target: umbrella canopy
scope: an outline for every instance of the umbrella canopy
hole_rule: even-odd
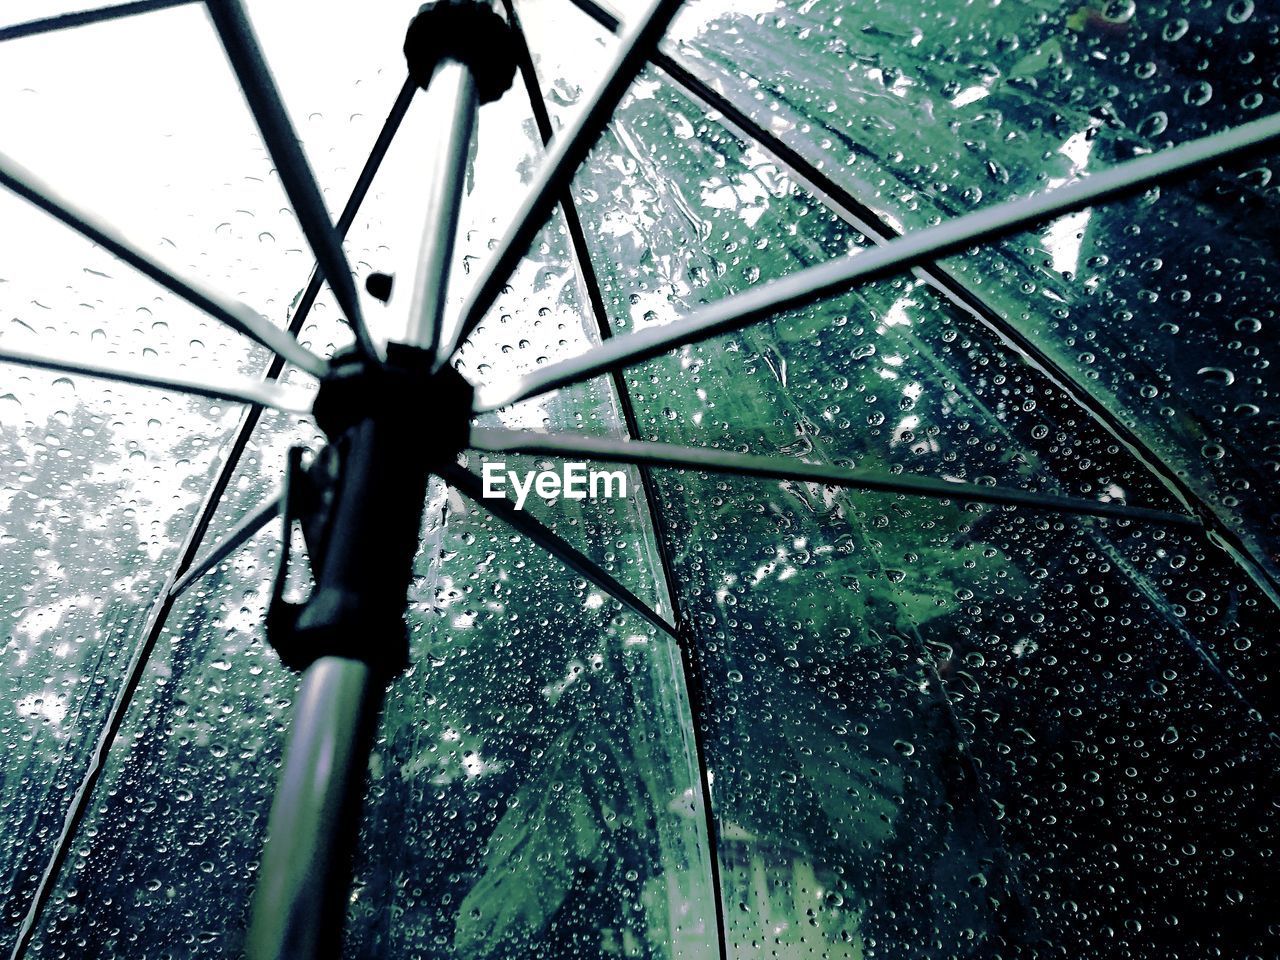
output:
[[[1261,957],[1275,954],[1276,638],[1280,525],[1273,346],[1280,19],[1257,2],[662,1],[605,8],[591,0],[520,0],[502,7],[503,40],[407,79],[403,44],[413,5],[253,4],[145,0],[95,11],[10,2],[0,16],[0,399],[4,758],[0,765],[1,949],[16,957],[210,957],[242,954],[256,887],[262,925],[302,815],[273,800],[298,795],[298,773],[334,764],[379,704],[382,675],[293,673],[264,642],[264,621],[326,585],[309,571],[339,555],[299,503],[323,496],[323,456],[352,437],[335,396],[395,418],[394,462],[431,476],[411,529],[372,528],[369,541],[411,538],[407,664],[395,663],[370,745],[352,882],[321,906],[346,920],[345,957]],[[515,494],[514,482],[569,461],[622,473],[593,496]],[[350,369],[401,370],[393,341],[423,347],[419,372],[375,402],[332,387]],[[515,67],[509,90],[489,89],[486,56]],[[289,524],[276,523],[287,475]]]

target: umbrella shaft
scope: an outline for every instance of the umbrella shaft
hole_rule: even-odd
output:
[[[435,107],[442,114],[428,184],[425,225],[404,342],[426,348],[438,348],[441,341],[445,298],[454,249],[466,168],[478,104],[475,80],[470,68],[456,61],[446,60],[436,69],[429,92]]]
[[[381,705],[383,685],[366,663],[339,657],[322,657],[305,671],[299,687],[292,731],[268,827],[270,840],[265,851],[246,948],[248,960],[337,957],[340,953],[342,924],[349,892],[351,854],[358,828],[364,780],[374,725]]]
[[[341,454],[341,474],[332,495],[323,543],[308,544],[316,570],[311,602],[300,607],[294,626],[303,643],[335,643],[352,654],[320,656],[303,673],[281,777],[273,805],[246,947],[247,960],[332,960],[341,954],[342,926],[349,899],[352,851],[359,827],[366,768],[386,683],[398,658],[388,656],[381,670],[355,656],[360,648],[396,647],[404,599],[420,527],[428,468],[426,448],[411,429],[428,410],[403,408],[416,402],[412,396],[399,405],[374,404],[358,421],[340,428],[328,424],[317,403],[317,419]],[[437,104],[450,113],[437,145],[427,203],[427,221],[406,342],[390,345],[380,375],[439,346],[442,307],[454,245],[463,178],[478,102],[471,68],[445,59],[431,81]],[[358,402],[362,391],[351,387],[338,406]],[[469,388],[459,408],[464,413],[472,406]],[[451,370],[433,379],[442,382],[456,376]],[[351,410],[326,408],[331,415],[347,415]]]

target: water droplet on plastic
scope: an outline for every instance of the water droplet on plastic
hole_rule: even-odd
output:
[[[1111,23],[1119,24],[1129,21],[1134,15],[1136,11],[1136,3],[1132,0],[1111,0],[1103,10],[1103,18]]]
[[[1253,0],[1235,0],[1230,5],[1227,10],[1226,16],[1228,21],[1233,24],[1240,24],[1250,19],[1254,11],[1254,4]]]
[[[1235,381],[1235,374],[1230,369],[1222,367],[1201,367],[1196,373],[1210,383],[1221,386],[1231,386]]]
[[[1167,114],[1162,111],[1156,111],[1142,120],[1137,127],[1137,133],[1144,138],[1155,138],[1167,131],[1169,119]]]
[[[1213,89],[1210,83],[1202,80],[1192,83],[1186,90],[1184,94],[1184,102],[1192,106],[1200,106],[1206,104],[1212,99]]]

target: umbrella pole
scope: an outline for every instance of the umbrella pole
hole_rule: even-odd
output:
[[[273,805],[246,951],[251,960],[338,956],[345,897],[349,883],[351,851],[359,819],[364,778],[375,723],[382,699],[382,687],[368,663],[332,655],[319,659],[305,671],[299,687],[289,744]]]
[[[348,656],[332,655],[318,657],[303,671],[278,788],[274,799],[246,945],[248,960],[328,960],[341,954],[342,924],[349,896],[352,854],[359,829],[366,771],[384,691],[393,669]],[[444,296],[453,249],[464,174],[478,102],[472,70],[453,60],[443,60],[435,71],[430,87],[437,106],[445,114],[430,180],[425,231],[406,343],[433,358],[439,341]],[[391,425],[376,423],[370,418],[351,432],[360,461],[394,467],[405,464],[404,446],[422,444],[420,439],[406,439]],[[349,546],[378,548],[379,540],[353,531],[352,536],[331,536],[323,568],[360,566],[359,556],[336,563],[332,553]],[[355,467],[355,479],[344,477],[339,483],[353,488],[350,500],[364,515],[366,506],[376,511],[378,501],[364,481],[379,470]],[[357,627],[357,646],[383,644],[382,626],[377,622]],[[421,495],[412,518],[412,546],[416,545],[421,516]],[[369,518],[355,514],[348,519],[357,527]],[[318,573],[314,600],[323,587]],[[425,490],[426,470],[421,469],[421,489]],[[409,570],[404,569],[401,584],[407,586]],[[403,587],[399,594],[400,614],[404,603]],[[340,509],[333,526],[344,519]],[[410,463],[407,473],[421,465]]]

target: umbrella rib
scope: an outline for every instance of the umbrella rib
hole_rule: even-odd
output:
[[[261,407],[246,408],[217,477],[210,484],[164,587],[148,618],[141,641],[130,660],[122,686],[112,704],[84,774],[68,808],[60,834],[18,932],[9,960],[22,960],[37,929],[37,925],[51,895],[102,772],[151,655],[175,602],[170,593],[173,584],[191,564],[261,415]],[[418,85],[408,78],[394,102],[354,186],[337,225],[341,233],[349,229],[404,118]],[[289,331],[296,335],[303,327],[322,285],[321,272],[314,270],[289,324]],[[284,361],[278,355],[271,359],[263,379],[267,383],[277,378],[283,369]]]
[[[999,487],[993,487],[908,475],[880,474],[832,465],[814,464],[787,458],[664,443],[560,433],[549,434],[472,427],[469,445],[474,449],[492,452],[541,454],[565,457],[580,457],[669,468],[698,470],[794,481],[816,483],[854,489],[1011,506],[1197,528],[1202,524],[1197,517],[1156,509]]]
[[[379,359],[379,354],[365,323],[351,270],[342,247],[342,240],[330,219],[322,194],[300,144],[247,16],[239,0],[206,0],[206,6],[291,203],[320,268],[355,335],[359,349],[370,359]]]
[[[281,513],[283,506],[280,490],[274,494],[243,518],[236,526],[192,564],[168,591],[168,596],[175,599],[185,591],[189,586],[232,554]]]
[[[1064,187],[995,205],[900,237],[885,244],[825,263],[708,305],[676,320],[611,340],[579,356],[544,367],[507,387],[483,387],[477,394],[477,411],[488,411],[656,357],[675,347],[690,345],[869,282],[904,272],[942,257],[1032,227],[1039,223],[1115,198],[1133,194],[1227,158],[1266,147],[1280,139],[1280,113],[1113,167]]]
[[[91,24],[110,21],[136,15],[191,4],[197,0],[134,0],[129,2],[88,10],[70,12],[0,28],[0,42],[40,35]]]
[[[680,592],[670,551],[671,535],[664,513],[660,510],[651,469],[646,465],[637,465],[643,496],[652,524],[659,564],[674,622],[677,626],[675,638],[690,715],[690,731],[703,819],[709,848],[708,871],[713,891],[718,953],[719,960],[728,960],[728,951],[719,859],[718,827],[714,812],[704,731],[707,721],[706,697],[698,667],[698,654],[688,629],[682,629]],[[598,332],[602,340],[611,338],[613,333],[571,187],[566,183],[559,197],[572,250]],[[553,138],[553,128],[546,102],[542,95],[535,65],[513,0],[503,1],[516,35],[518,63],[538,129],[544,146]],[[633,439],[639,436],[638,421],[625,378],[621,371],[613,371],[612,377],[628,436]]]
[[[13,192],[103,248],[144,275],[226,325],[247,336],[315,376],[322,376],[328,367],[325,361],[301,345],[292,335],[276,326],[248,306],[224,295],[191,278],[184,277],[143,252],[106,222],[62,197],[35,174],[5,154],[0,153],[0,181]]]
[[[598,24],[614,34],[622,27],[622,20],[618,15],[592,0],[570,0],[579,10],[587,15]]]
[[[309,415],[311,408],[310,397],[274,383],[237,378],[218,383],[194,377],[169,374],[151,373],[82,360],[69,360],[0,346],[0,361],[61,372],[82,375],[145,387],[175,391],[187,394],[266,407],[293,414]]]
[[[478,505],[505,522],[518,532],[547,551],[576,573],[591,582],[655,627],[672,636],[676,636],[675,628],[660,616],[605,569],[530,514],[516,508],[507,497],[491,498],[483,496],[483,484],[480,478],[460,466],[450,465],[444,468],[440,476]]]
[[[618,50],[602,84],[592,95],[571,125],[555,139],[511,225],[487,263],[461,313],[461,321],[454,346],[459,346],[473,333],[552,212],[561,191],[567,186],[611,119],[618,104],[651,53],[681,4],[681,0],[652,0],[636,25],[621,37]]]

